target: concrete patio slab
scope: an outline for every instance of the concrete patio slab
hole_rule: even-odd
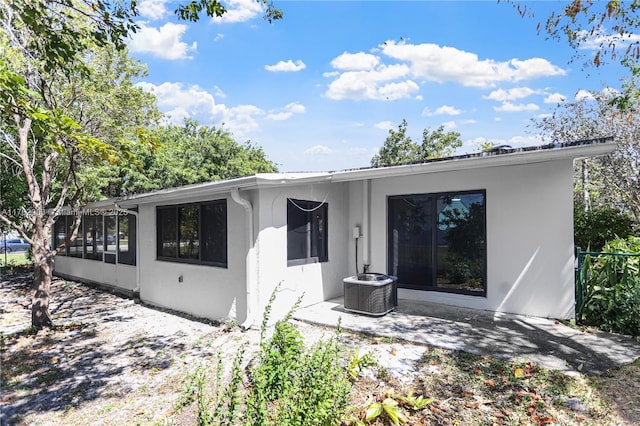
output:
[[[640,342],[630,337],[601,332],[585,332],[572,328],[556,320],[469,309],[420,301],[400,299],[396,310],[382,317],[377,317],[353,313],[345,310],[342,297],[299,309],[293,318],[311,323],[335,327],[340,317],[343,329],[375,336],[395,338],[426,345],[513,360],[528,360],[545,367],[569,372],[574,371],[590,374],[602,374],[607,370],[640,359]]]

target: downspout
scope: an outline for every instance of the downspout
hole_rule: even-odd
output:
[[[369,198],[370,196],[369,189],[370,179],[366,179],[361,182],[363,182],[363,202],[362,235],[362,252],[363,272],[367,273],[370,265],[369,256],[369,226],[370,202]]]
[[[240,196],[238,188],[236,187],[231,190],[231,198],[237,203],[241,205],[245,208],[246,216],[246,223],[248,243],[247,245],[248,251],[246,261],[246,296],[247,312],[245,321],[240,326],[245,330],[249,329],[253,324],[254,320],[253,315],[254,317],[254,292],[253,285],[254,287],[253,266],[255,253],[254,246],[254,230],[253,207],[250,201]]]
[[[116,211],[122,212],[133,215],[136,219],[136,277],[136,285],[133,290],[134,298],[139,297],[140,289],[140,259],[139,255],[140,249],[139,239],[140,231],[139,233],[140,225],[139,216],[137,211],[130,210],[122,208],[116,203],[114,204]],[[118,254],[116,250],[116,259],[118,259]],[[119,235],[115,236],[117,237],[119,242]]]

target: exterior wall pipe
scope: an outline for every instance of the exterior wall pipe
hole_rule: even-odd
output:
[[[362,254],[363,268],[366,269],[362,272],[367,272],[368,266],[370,265],[369,256],[370,251],[369,248],[369,230],[370,208],[370,179],[363,179],[363,208],[362,229],[363,233],[362,238]],[[358,272],[356,270],[356,275]]]
[[[139,233],[140,226],[139,215],[137,211],[130,210],[122,208],[117,203],[113,203],[116,211],[122,212],[133,215],[136,219],[136,277],[136,285],[133,291],[134,297],[140,293],[140,255],[139,257],[140,249],[139,239],[140,231]],[[118,251],[116,251],[116,262],[118,262]],[[119,239],[119,235],[115,237]]]
[[[241,205],[245,208],[246,214],[248,245],[248,252],[246,262],[246,294],[247,312],[245,321],[241,325],[242,328],[246,330],[252,326],[254,321],[254,300],[254,292],[258,292],[254,287],[253,271],[254,249],[254,230],[253,207],[250,201],[240,196],[238,187],[231,189],[231,198],[237,203]]]

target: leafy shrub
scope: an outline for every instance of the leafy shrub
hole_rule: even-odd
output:
[[[296,326],[288,322],[301,300],[299,300],[286,317],[276,323],[273,336],[269,339],[263,339],[270,309],[265,310],[262,328],[261,353],[257,364],[253,370],[253,386],[250,390],[247,401],[246,424],[253,425],[300,425],[312,425],[337,424],[346,410],[350,388],[347,369],[340,364],[342,347],[339,343],[339,329],[329,340],[321,340],[310,348],[306,348],[301,335]]]
[[[575,206],[574,211],[574,242],[576,247],[580,247],[584,250],[599,251],[603,248],[606,243],[617,238],[626,238],[632,234],[633,230],[633,221],[631,217],[618,209],[608,208],[595,208],[585,212],[578,206]]]
[[[223,364],[219,354],[212,397],[208,396],[206,386],[206,369],[201,365],[187,378],[182,396],[175,406],[178,411],[189,405],[196,404],[198,426],[242,424],[260,426],[267,425],[298,426],[339,424],[346,410],[350,388],[347,367],[340,363],[343,348],[339,341],[340,327],[329,340],[321,340],[308,349],[297,327],[289,321],[300,303],[300,299],[283,319],[277,322],[272,338],[266,339],[267,326],[272,304],[275,299],[276,287],[265,310],[261,329],[260,352],[255,363],[248,366],[245,371],[242,367],[242,360],[246,347],[241,347],[235,356],[231,370],[231,378],[225,383],[222,376]],[[248,389],[240,389],[244,378],[248,378]],[[247,404],[239,403],[244,395]]]
[[[605,330],[635,336],[640,336],[640,237],[631,237],[627,239],[617,239],[606,244],[602,251],[616,254],[595,256],[585,255],[580,277],[584,284],[584,304],[578,320],[587,325],[593,325]],[[636,254],[634,256],[623,256],[618,253]]]

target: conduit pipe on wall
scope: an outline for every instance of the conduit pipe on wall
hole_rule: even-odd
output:
[[[253,267],[254,261],[254,230],[253,207],[250,201],[240,196],[238,188],[233,188],[231,191],[231,198],[237,203],[241,205],[245,208],[246,216],[246,225],[248,242],[247,246],[248,250],[246,262],[246,298],[247,308],[246,319],[241,325],[242,328],[246,330],[252,326],[254,321],[254,292],[258,292],[254,287]]]
[[[370,213],[370,179],[363,179],[363,207],[362,230],[363,233],[362,238],[362,250],[363,272],[368,272],[368,268],[370,264],[369,255],[370,252],[369,247],[370,242],[369,239],[370,231],[369,233]]]
[[[140,259],[139,254],[140,250],[139,237],[140,233],[139,230],[140,226],[139,215],[137,211],[125,209],[120,207],[117,203],[114,203],[115,210],[121,212],[133,215],[136,219],[136,254],[135,252],[136,260],[136,285],[134,289],[133,288],[134,297],[140,293]],[[119,258],[118,253],[116,253],[116,257]],[[119,240],[119,234],[117,237]]]

